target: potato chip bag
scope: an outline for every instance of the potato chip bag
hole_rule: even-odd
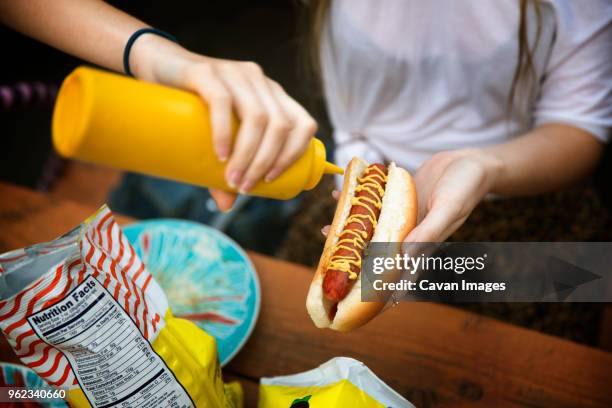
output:
[[[74,230],[53,241],[9,252],[0,257],[0,327],[21,361],[56,389],[66,390],[67,399],[73,407],[203,407],[242,407],[242,391],[238,383],[226,385],[222,381],[215,340],[191,322],[173,317],[165,295],[114,220],[111,211],[105,206]]]
[[[352,358],[336,357],[310,371],[292,375],[269,378],[261,378],[258,408],[304,408],[337,407],[364,408],[414,408],[414,406],[382,381],[368,368],[362,363]]]

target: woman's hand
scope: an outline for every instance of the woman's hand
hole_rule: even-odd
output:
[[[334,199],[334,200],[338,201],[340,197],[341,193],[341,192],[337,190],[333,190],[331,194]],[[326,238],[327,236],[331,225],[326,225],[322,227],[321,232]]]
[[[215,152],[221,161],[227,161],[226,178],[228,184],[246,194],[260,180],[272,181],[303,154],[316,130],[316,121],[274,81],[265,76],[261,68],[255,63],[212,58],[192,53],[169,41],[154,35],[145,35],[136,42],[131,55],[131,63],[136,76],[143,79],[192,91],[200,95],[206,102],[210,109]],[[225,210],[230,209],[236,195],[216,190],[210,190],[220,209]],[[241,122],[235,140],[232,140],[232,115],[234,111]]]
[[[421,166],[414,176],[418,198],[420,223],[408,234],[404,241],[411,243],[443,242],[464,223],[468,216],[485,195],[491,191],[496,180],[502,169],[502,164],[495,156],[476,149],[461,150],[441,152],[433,156]],[[330,225],[325,225],[320,232],[327,237]],[[331,195],[338,201],[340,192],[334,190]]]
[[[228,184],[246,193],[262,178],[271,181],[277,177],[304,152],[316,129],[316,124],[309,114],[275,82],[265,76],[260,67],[253,63],[210,58],[190,52],[169,40],[153,34],[145,34],[138,38],[130,52],[130,68],[137,78],[188,90],[199,94],[207,103],[210,108],[214,148],[218,158],[227,162],[226,177]],[[123,68],[123,53],[128,37],[146,24],[102,1],[76,2],[72,0],[58,0],[51,2],[41,0],[0,2],[0,21],[23,33],[87,61],[121,72]],[[220,209],[225,210],[230,208],[235,195],[217,191],[211,191]],[[236,138],[232,140],[232,115],[235,111],[241,123]]]
[[[405,242],[415,243],[441,242],[445,240],[462,225],[475,207],[493,187],[502,169],[501,161],[496,157],[481,150],[475,149],[460,150],[443,152],[434,155],[419,168],[414,177],[418,197],[419,209],[419,224],[405,237]]]

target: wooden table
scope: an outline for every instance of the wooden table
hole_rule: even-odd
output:
[[[283,375],[308,370],[336,356],[349,356],[362,361],[387,383],[419,407],[457,406],[612,407],[612,354],[477,315],[451,307],[432,303],[406,303],[387,311],[365,327],[350,333],[339,333],[315,328],[305,312],[305,297],[312,274],[310,269],[250,252],[250,256],[259,274],[263,299],[258,323],[248,343],[223,372],[226,377],[240,380],[246,392],[247,406],[256,406],[258,379],[263,376]],[[74,227],[96,209],[54,198],[0,182],[0,252],[51,239]],[[0,360],[17,361],[5,341],[0,346]],[[121,223],[130,222],[127,217],[117,217]]]

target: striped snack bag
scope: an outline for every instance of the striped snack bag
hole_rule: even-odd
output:
[[[165,294],[139,258],[115,221],[110,210],[105,206],[78,227],[56,240],[0,255],[0,327],[19,358],[52,386],[66,391],[68,402],[75,407],[190,407],[194,406],[227,407],[242,407],[242,391],[237,383],[225,385],[222,381],[215,340],[191,322],[172,317]]]

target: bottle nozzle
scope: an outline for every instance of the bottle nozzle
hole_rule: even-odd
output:
[[[325,162],[324,169],[324,173],[327,174],[336,174],[343,175],[344,173],[344,169],[334,164],[329,162]]]
[[[310,172],[309,178],[305,185],[304,190],[309,190],[315,187],[321,181],[323,174],[344,174],[343,169],[327,161],[326,160],[326,152],[324,144],[318,138],[313,138],[311,142],[311,164],[310,169],[306,170]]]

